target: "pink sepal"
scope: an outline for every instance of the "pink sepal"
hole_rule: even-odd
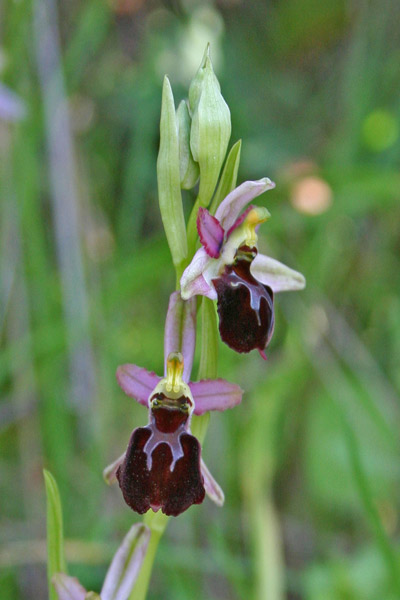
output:
[[[139,367],[133,364],[125,364],[117,368],[116,376],[118,383],[125,393],[136,400],[142,405],[147,406],[147,402],[150,394],[154,389],[161,379],[153,372],[148,372],[145,368]]]
[[[100,595],[102,600],[125,600],[130,596],[136,580],[142,566],[149,542],[150,538],[150,529],[145,525],[141,523],[136,523],[130,529],[123,539],[122,543],[115,554],[106,575]]]
[[[228,231],[234,224],[244,207],[256,197],[266,191],[274,188],[276,184],[266,177],[257,181],[246,181],[236,188],[222,201],[217,210],[215,216],[218,220],[225,231]]]
[[[56,590],[57,594],[59,600],[85,600],[87,593],[86,589],[81,585],[77,578],[69,576],[63,573],[56,573],[52,578],[52,582]]]
[[[116,474],[118,469],[125,460],[126,451],[121,456],[103,470],[103,478],[105,482],[109,485],[111,485],[117,481],[117,476]]]
[[[221,379],[215,379],[202,380],[198,382],[191,382],[189,385],[193,395],[195,403],[194,414],[199,415],[212,410],[223,411],[227,409],[232,408],[241,402],[243,391],[238,385],[230,383],[225,380]]]
[[[207,495],[217,506],[222,507],[224,503],[225,499],[224,493],[222,489],[214,478],[204,462],[201,458],[201,472],[203,476],[204,480],[204,487]]]
[[[250,266],[250,272],[254,278],[261,283],[270,287],[273,292],[294,291],[303,289],[306,283],[303,275],[280,262],[268,256],[261,254],[257,254]]]

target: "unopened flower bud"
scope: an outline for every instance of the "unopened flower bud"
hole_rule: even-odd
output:
[[[187,244],[186,229],[181,196],[178,129],[173,95],[169,79],[165,77],[163,86],[160,128],[160,145],[157,163],[158,195],[161,215],[174,265],[180,264],[187,255]]]
[[[202,63],[190,87],[189,94],[189,101],[192,114],[192,121],[190,139],[190,146],[194,160],[199,163],[200,171],[200,187],[199,191],[200,205],[208,206],[215,189],[223,162],[225,157],[231,133],[231,122],[229,109],[220,92],[220,86],[213,69],[208,46]]]
[[[191,120],[187,104],[183,99],[179,105],[176,115],[178,124],[179,153],[180,165],[180,183],[182,189],[190,189],[194,187],[199,177],[199,165],[194,161],[190,147],[190,138]]]

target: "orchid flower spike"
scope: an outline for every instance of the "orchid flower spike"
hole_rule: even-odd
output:
[[[257,234],[258,226],[269,218],[270,214],[266,208],[251,205],[241,214],[242,210],[256,197],[266,191],[274,188],[275,184],[267,178],[256,181],[247,181],[235,189],[220,203],[214,218],[207,209],[200,207],[197,220],[197,227],[202,247],[197,251],[189,265],[185,270],[180,281],[182,299],[189,299],[196,295],[203,295],[217,302],[219,317],[219,328],[222,340],[237,352],[249,352],[256,347],[265,359],[264,350],[272,336],[274,325],[273,294],[280,291],[299,290],[305,287],[305,279],[303,275],[272,258],[258,253],[257,244]]]
[[[206,492],[220,505],[223,501],[223,493],[201,460],[201,447],[199,441],[190,432],[190,421],[193,414],[200,415],[211,410],[224,410],[240,403],[242,396],[241,388],[222,379],[189,382],[195,347],[196,313],[196,300],[183,301],[179,292],[174,292],[170,299],[165,328],[165,372],[163,378],[133,364],[126,364],[117,369],[117,381],[126,394],[149,408],[149,424],[145,427],[139,427],[133,431],[126,452],[105,471],[106,480],[111,482],[116,475],[126,503],[141,515],[151,508],[154,512],[160,510],[167,515],[177,516],[191,506],[202,502]]]

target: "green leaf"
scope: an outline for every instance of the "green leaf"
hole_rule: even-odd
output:
[[[241,140],[238,140],[232,147],[226,160],[222,174],[215,194],[210,207],[210,213],[214,215],[219,205],[226,196],[236,187],[238,170],[240,161],[241,149]]]
[[[160,145],[157,163],[158,192],[161,215],[171,253],[173,262],[175,266],[179,265],[187,255],[187,245],[186,230],[181,195],[178,129],[173,94],[169,80],[165,76],[163,85],[160,130]]]
[[[57,484],[54,478],[49,471],[43,470],[46,491],[47,505],[47,550],[48,558],[47,569],[49,593],[50,600],[57,600],[57,594],[51,580],[56,573],[67,573],[67,568],[64,553],[63,523],[61,502]]]

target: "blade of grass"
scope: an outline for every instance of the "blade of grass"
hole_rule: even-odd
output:
[[[63,306],[67,335],[70,372],[70,400],[77,410],[85,410],[94,397],[95,376],[92,350],[89,333],[89,310],[82,254],[79,209],[79,198],[76,184],[78,179],[70,122],[61,67],[58,27],[57,22],[57,7],[53,0],[46,0],[33,3],[37,66],[44,107],[44,118],[49,168],[49,176],[57,252],[62,284]]]
[[[354,477],[354,482],[371,529],[375,537],[377,545],[381,553],[387,568],[389,580],[390,580],[396,597],[400,597],[400,565],[398,557],[393,545],[385,530],[379,515],[369,484],[368,479],[363,466],[357,441],[354,433],[341,409],[337,407],[340,412],[343,429],[343,433],[348,452],[350,465],[351,465]]]
[[[47,570],[49,594],[50,600],[57,600],[57,595],[55,590],[51,581],[53,576],[57,573],[67,573],[67,567],[65,559],[64,550],[63,522],[61,501],[57,484],[54,478],[49,471],[43,469],[46,490],[47,504],[47,547],[48,559]]]

